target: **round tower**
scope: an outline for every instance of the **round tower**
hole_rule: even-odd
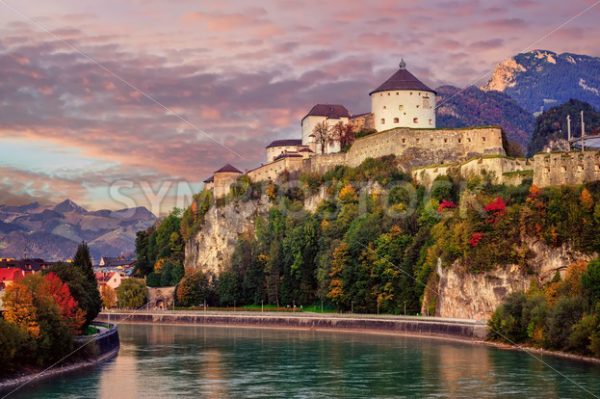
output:
[[[402,60],[397,71],[386,81],[370,93],[371,101],[371,111],[374,117],[374,126],[377,132],[399,127],[418,128],[436,128],[435,116],[436,98],[436,92],[424,84],[406,69],[406,63]]]

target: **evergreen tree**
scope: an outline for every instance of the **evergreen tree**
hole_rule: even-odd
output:
[[[77,300],[80,301],[80,305],[86,313],[86,325],[95,319],[101,310],[102,306],[102,299],[97,287],[97,283],[93,269],[92,262],[88,245],[84,241],[79,245],[73,260],[73,267],[80,270],[84,276],[85,282],[80,283],[84,287],[85,295],[85,300],[76,297]],[[69,285],[69,280],[64,280]],[[64,278],[58,272],[60,278]]]

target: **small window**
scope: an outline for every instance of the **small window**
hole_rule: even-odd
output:
[[[381,124],[385,124],[385,118],[381,118]]]
[[[421,92],[419,92],[418,95],[421,96]]]
[[[482,141],[484,141],[485,143],[486,139],[485,137],[484,137],[482,137]]]
[[[422,100],[423,100],[423,108],[427,109],[431,109],[431,105],[430,98],[428,96],[424,96]]]
[[[413,123],[417,124],[418,122],[418,118],[416,117],[414,118],[413,119]]]
[[[402,111],[403,109],[403,105],[399,105],[399,110]]]
[[[416,108],[419,108],[421,106],[417,105],[416,104]]]
[[[471,138],[467,138],[467,141],[470,142],[471,142]]]
[[[402,138],[402,143],[405,143],[406,141],[406,139],[404,138]]]
[[[396,95],[399,95],[399,92],[396,92]]]
[[[444,142],[445,143],[449,142],[448,141],[445,137]]]
[[[394,123],[399,123],[399,118],[397,117],[395,118],[394,119]]]
[[[386,107],[384,104],[383,109],[387,109],[387,105]]]
[[[411,97],[413,94],[413,92],[410,92]]]
[[[388,92],[389,93],[387,93],[389,97],[390,95],[392,94]]]
[[[459,138],[458,141],[459,144],[463,141]]]

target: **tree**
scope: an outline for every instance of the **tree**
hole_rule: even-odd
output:
[[[123,281],[116,290],[118,302],[118,306],[121,308],[136,309],[141,307],[146,303],[148,296],[148,291],[142,279],[128,278]]]
[[[197,306],[209,300],[210,296],[210,286],[208,278],[203,272],[196,272],[188,276],[185,276],[180,282],[176,289],[176,298],[178,303],[183,306]]]
[[[73,267],[80,269],[83,273],[87,282],[84,289],[88,290],[89,301],[86,302],[86,307],[82,309],[86,312],[86,325],[95,319],[99,313],[102,305],[100,294],[97,287],[97,283],[93,267],[89,249],[87,243],[83,242],[79,245],[73,260]],[[69,284],[68,280],[64,279],[61,276],[61,279]]]
[[[79,307],[85,312],[85,325],[87,325],[96,318],[102,306],[102,300],[99,293],[96,280],[90,281],[82,269],[73,265],[60,263],[52,266],[47,273],[55,273],[69,288],[70,293],[77,302]]]
[[[34,338],[40,337],[40,328],[37,309],[34,302],[34,293],[26,281],[18,281],[6,288],[3,301],[4,305],[4,319],[25,331]]]
[[[5,376],[14,371],[17,365],[21,363],[24,356],[25,346],[28,340],[28,335],[16,325],[8,322],[6,320],[0,319],[0,376]]]
[[[355,136],[353,128],[350,124],[345,124],[341,121],[333,126],[331,135],[333,139],[339,141],[341,149],[345,151],[351,146],[355,139]]]
[[[63,318],[73,335],[79,334],[83,325],[85,324],[85,312],[79,307],[77,302],[71,294],[70,290],[67,284],[62,281],[55,273],[49,273],[44,276],[44,280],[40,290],[40,295],[51,297],[57,305]]]
[[[324,154],[326,145],[330,143],[332,139],[331,135],[331,131],[329,125],[325,119],[323,122],[317,123],[313,129],[312,134],[314,138],[315,143],[320,147],[320,154]]]
[[[59,298],[62,306],[70,304],[72,299],[67,296],[61,281],[51,278],[51,285],[46,278],[40,274],[30,275],[8,287],[5,294],[4,301],[5,310],[4,315],[7,322],[14,324],[29,335],[36,345],[32,353],[33,361],[41,366],[56,360],[71,350],[72,346],[72,338],[74,321],[62,313],[61,307],[55,298]],[[67,316],[74,307],[66,306]]]
[[[595,259],[589,263],[587,269],[584,273],[581,278],[581,282],[589,300],[590,304],[594,305],[595,304],[600,302],[600,259]]]
[[[105,284],[101,288],[101,295],[102,301],[104,308],[109,309],[115,307],[117,304],[117,298],[115,290],[111,287]]]

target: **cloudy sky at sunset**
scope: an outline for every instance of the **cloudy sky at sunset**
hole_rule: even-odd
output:
[[[578,15],[596,1],[572,0],[362,1],[252,1],[122,0],[50,1],[0,0],[0,203],[56,202],[69,198],[91,209],[129,207],[122,194],[133,197],[137,205],[152,206],[144,192],[170,189],[161,213],[173,205],[177,191],[183,196],[227,161],[244,170],[263,161],[265,145],[275,138],[300,138],[300,119],[315,102],[344,103],[353,114],[369,110],[368,92],[394,71],[403,56],[410,70],[430,86],[483,84],[495,64],[519,52],[538,48],[600,56],[600,5]],[[553,31],[575,15],[576,19]]]

